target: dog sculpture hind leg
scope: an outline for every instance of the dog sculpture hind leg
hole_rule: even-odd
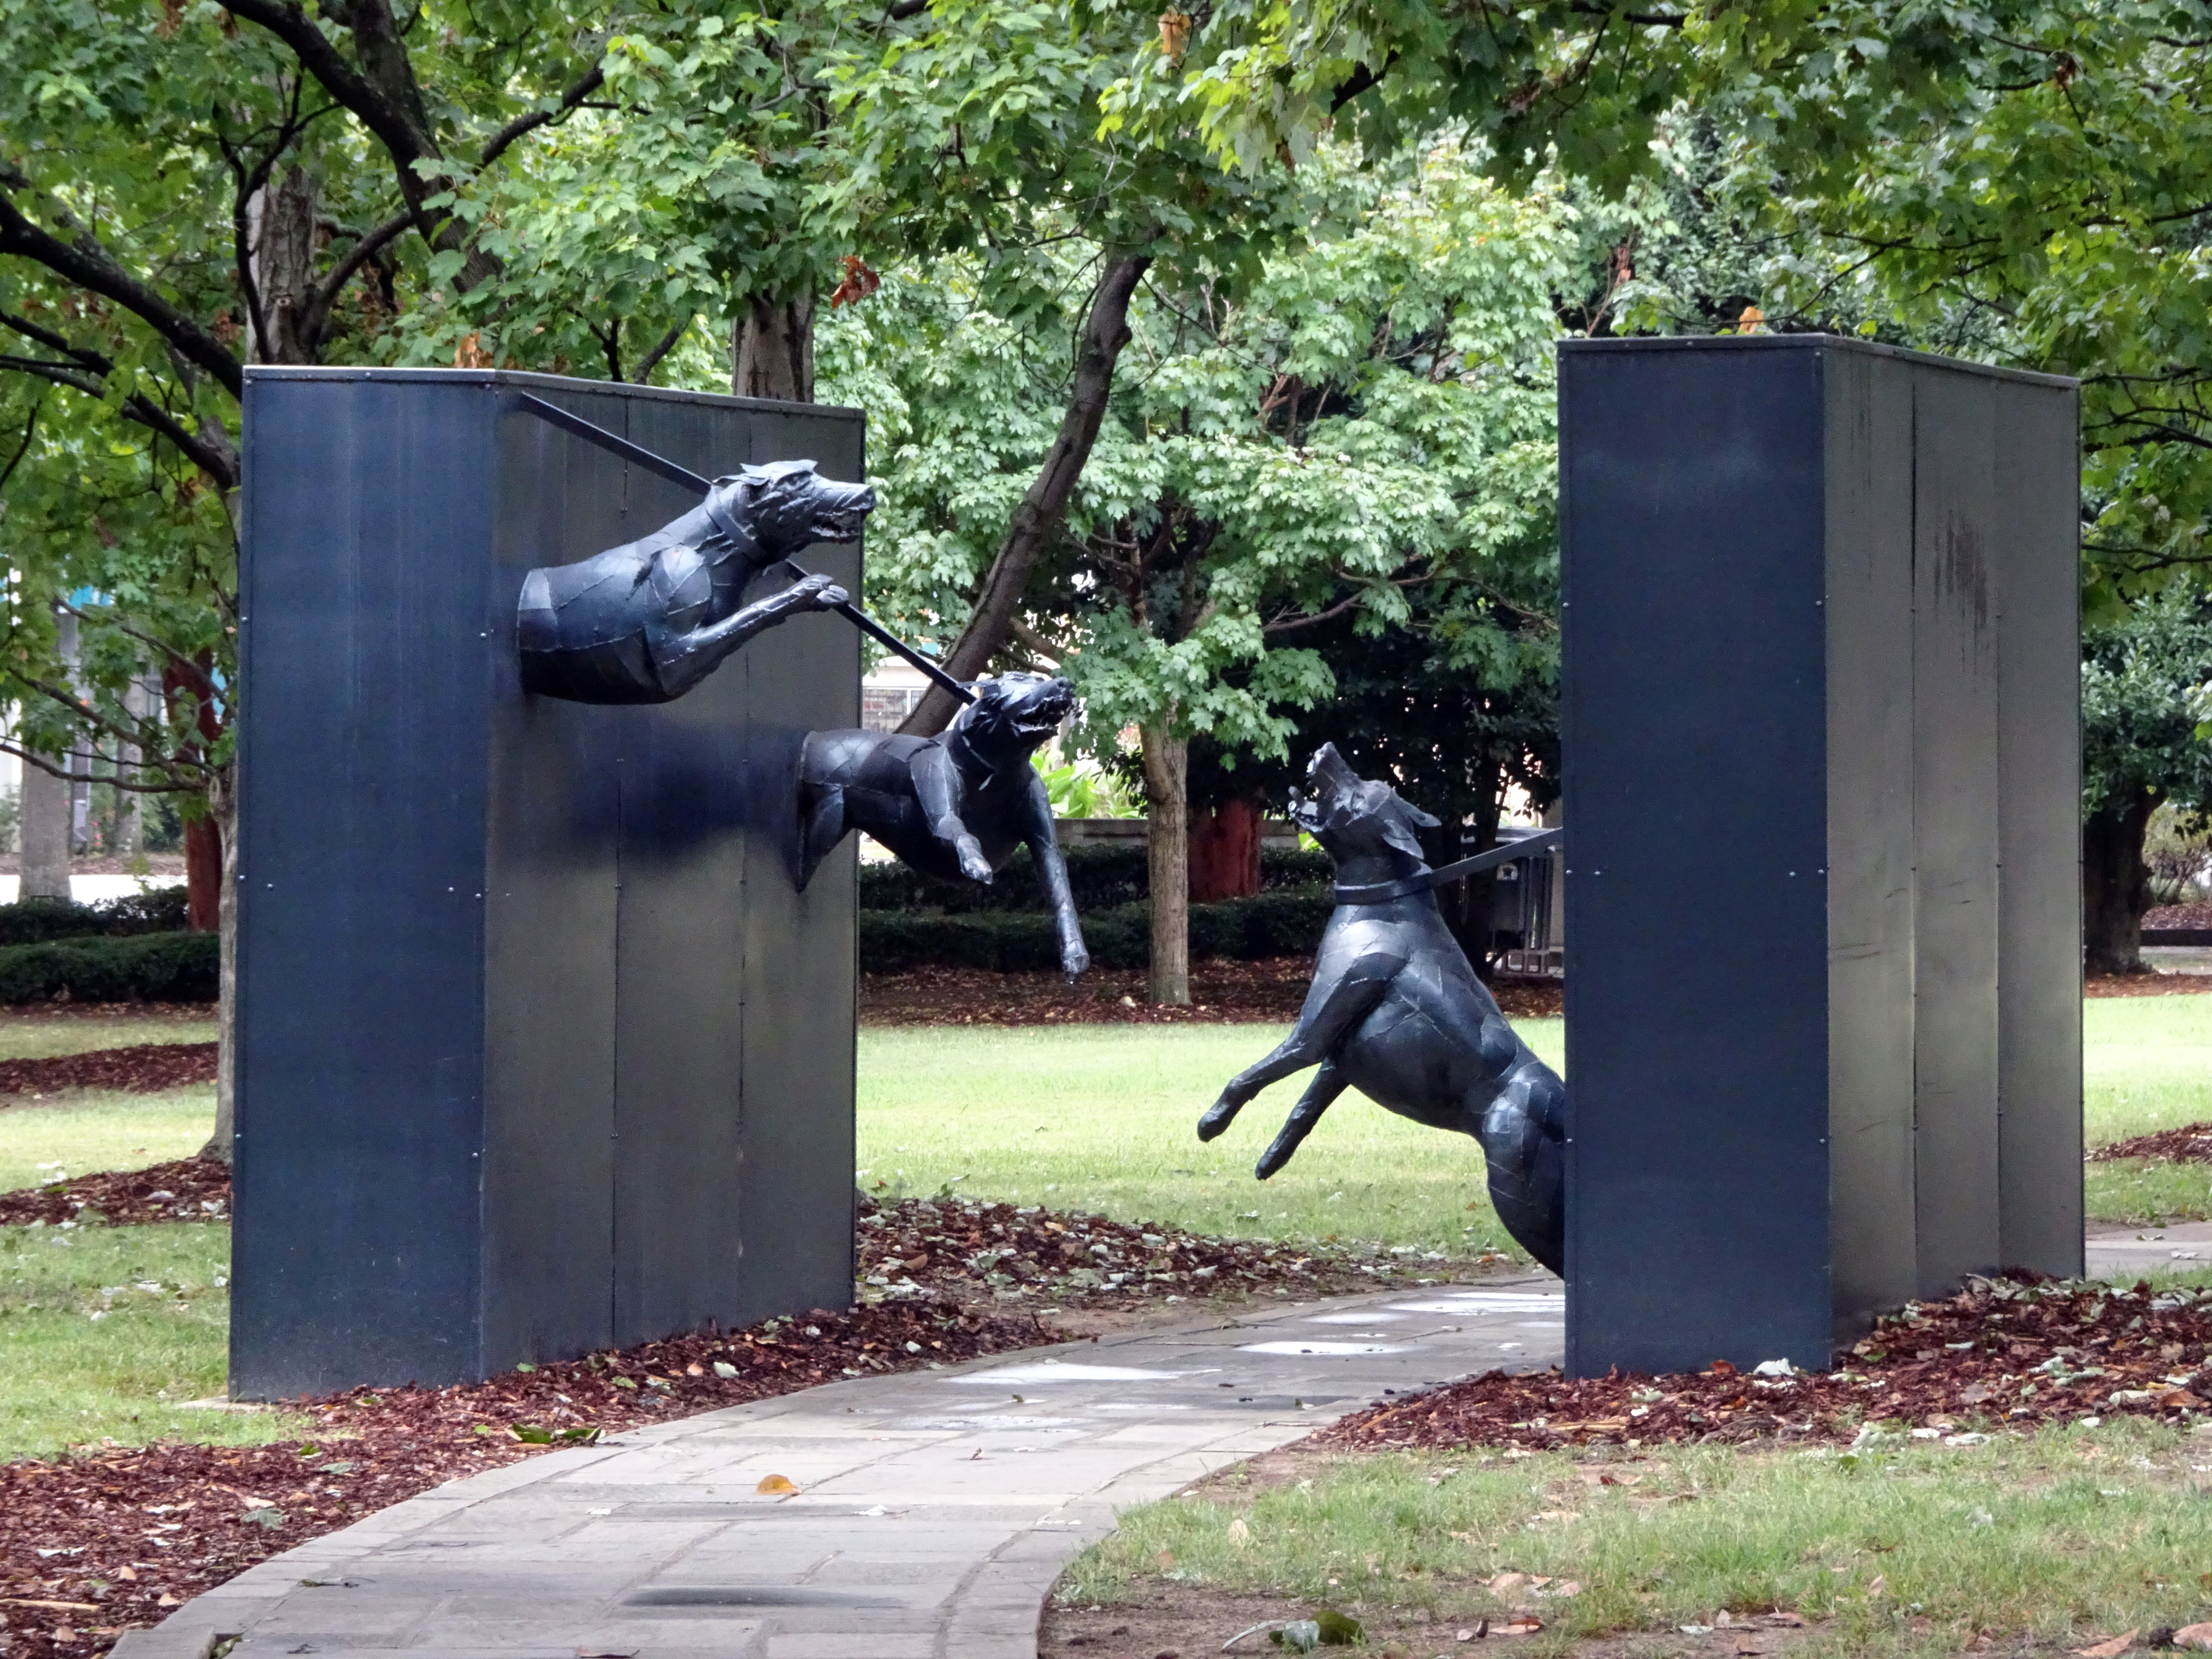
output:
[[[1382,889],[1387,896],[1339,902],[1325,932],[1311,989],[1293,1032],[1273,1052],[1233,1078],[1198,1124],[1201,1140],[1218,1137],[1259,1090],[1310,1065],[1321,1068],[1255,1169],[1261,1180],[1281,1170],[1343,1088],[1356,1087],[1385,1108],[1431,1126],[1471,1134],[1484,1148],[1492,1200],[1510,1234],[1544,1266],[1560,1271],[1564,1257],[1564,1084],[1516,1036],[1444,925],[1431,890],[1418,878],[1428,871],[1414,830],[1435,825],[1382,783],[1360,780],[1327,744],[1309,766],[1312,799],[1293,799],[1291,816],[1331,854],[1340,888]]]

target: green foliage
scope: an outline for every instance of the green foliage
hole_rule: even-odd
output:
[[[0,906],[0,946],[91,936],[124,936],[185,930],[186,920],[187,891],[181,884],[89,904],[51,898],[33,898]]]
[[[1060,951],[1052,918],[1042,911],[981,909],[949,915],[864,909],[860,912],[860,958],[876,972],[896,972],[922,966],[976,968],[1004,972],[1049,969],[1059,966]],[[1279,892],[1189,906],[1188,937],[1191,958],[1262,959],[1316,951],[1334,904],[1327,895]],[[1148,903],[1135,902],[1084,913],[1081,926],[1095,968],[1140,969],[1150,961],[1151,937]]]
[[[1018,850],[991,884],[934,879],[894,862],[865,863],[860,871],[859,901],[862,911],[902,911],[954,915],[1010,909],[1047,914],[1049,904],[1025,848]],[[1148,852],[1141,838],[1125,842],[1087,843],[1064,848],[1071,892],[1082,914],[1143,902],[1150,896]],[[1331,861],[1320,851],[1267,846],[1261,852],[1262,891],[1312,894],[1326,887],[1331,878]]]
[[[2196,693],[2212,678],[2212,609],[2194,596],[2173,592],[2123,610],[2116,620],[2094,624],[2084,634],[2082,680],[2083,805],[2087,816],[2141,789],[2193,814],[2212,805],[2212,735],[2200,735]]]
[[[1121,778],[1087,757],[1078,757],[1057,765],[1049,764],[1042,753],[1032,757],[1035,768],[1045,782],[1054,817],[1081,819],[1131,819],[1142,814]]]
[[[88,1002],[213,1002],[218,989],[219,938],[213,933],[167,933],[123,938],[77,938],[0,948],[0,1005],[45,1001],[61,997]]]

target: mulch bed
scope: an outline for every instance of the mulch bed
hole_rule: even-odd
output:
[[[102,1653],[124,1630],[155,1625],[181,1602],[264,1559],[442,1483],[559,1446],[860,1375],[908,1370],[1054,1341],[1057,1335],[1033,1316],[999,1315],[931,1302],[882,1304],[843,1314],[818,1311],[730,1334],[696,1334],[507,1374],[479,1386],[361,1390],[306,1407],[319,1418],[315,1437],[246,1449],[165,1443],[142,1449],[89,1449],[65,1460],[0,1465],[0,1651],[29,1659]]]
[[[2212,928],[2212,904],[2194,904],[2154,907],[2143,915],[2141,926],[2146,929],[2194,929]]]
[[[1632,1447],[1700,1443],[1850,1443],[1870,1424],[1958,1444],[1993,1431],[2129,1415],[2205,1421],[2212,1393],[2212,1291],[2129,1289],[2026,1279],[1974,1282],[1960,1295],[1885,1316],[1833,1372],[1771,1376],[1743,1374],[1722,1361],[1705,1372],[1570,1380],[1558,1374],[1492,1374],[1367,1408],[1318,1433],[1318,1443],[1344,1449],[1500,1447],[1528,1451],[1598,1445]]]
[[[137,1092],[149,1092],[216,1081],[218,1044],[213,1042],[177,1044],[146,1043],[46,1058],[0,1060],[0,1094],[40,1097],[64,1090],[78,1088]]]
[[[2084,979],[2084,996],[2090,999],[2212,994],[2212,975],[2191,973],[2170,973],[2147,968],[2142,972],[2130,975],[2101,975]]]
[[[2087,1161],[2099,1162],[2137,1158],[2148,1158],[2177,1162],[2212,1163],[2212,1122],[2199,1122],[2120,1139],[2089,1150]]]
[[[96,1219],[119,1225],[180,1220],[228,1220],[230,1203],[230,1168],[218,1160],[195,1158],[153,1165],[138,1170],[106,1172],[0,1194],[0,1225],[67,1224]]]
[[[1149,1002],[1145,970],[1093,969],[1073,984],[1054,971],[1002,973],[986,969],[928,968],[897,974],[863,975],[860,1002],[862,1024],[870,1025],[1032,1024],[1062,1023],[1223,1023],[1292,1021],[1300,1010],[1310,983],[1313,959],[1304,956],[1249,961],[1206,960],[1191,965],[1191,1006],[1170,1008]],[[1563,1011],[1563,987],[1557,980],[1500,978],[1491,988],[1510,1018],[1555,1017]]]
[[[82,1448],[66,1459],[0,1466],[0,1653],[40,1658],[102,1653],[123,1630],[155,1624],[182,1601],[265,1559],[446,1481],[556,1447],[855,1376],[905,1370],[1066,1340],[1041,1316],[1104,1310],[1199,1296],[1328,1293],[1440,1277],[1439,1257],[1343,1247],[1312,1250],[1127,1225],[1097,1217],[944,1198],[860,1204],[863,1304],[848,1313],[817,1311],[731,1334],[708,1332],[507,1374],[479,1386],[357,1389],[333,1399],[290,1404],[318,1417],[315,1437],[248,1449],[165,1443],[145,1449]],[[222,1165],[190,1160],[132,1175],[108,1175],[0,1197],[0,1222],[168,1219],[172,1207],[228,1202]]]
[[[1013,1297],[1103,1310],[1154,1304],[1187,1297],[1264,1294],[1335,1295],[1401,1284],[1433,1282],[1467,1265],[1437,1254],[1355,1244],[1295,1246],[1197,1235],[1172,1228],[1126,1224],[1099,1216],[979,1201],[907,1199],[891,1206],[862,1205],[857,1229],[863,1297],[887,1298],[927,1294],[981,1305]]]

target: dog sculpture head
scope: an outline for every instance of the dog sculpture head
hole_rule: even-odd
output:
[[[975,684],[975,701],[963,709],[953,723],[952,732],[963,737],[969,748],[994,768],[1025,758],[1054,735],[1075,705],[1074,689],[1066,678],[1024,672],[1009,672]]]
[[[788,556],[817,542],[847,543],[856,540],[877,501],[869,487],[821,477],[812,459],[744,467],[738,473],[716,480],[707,502],[709,515],[731,540],[756,548],[758,562],[768,563]]]
[[[1315,752],[1307,769],[1310,794],[1291,792],[1288,814],[1297,825],[1318,841],[1340,871],[1353,863],[1387,861],[1395,873],[1407,873],[1427,863],[1416,831],[1437,827],[1440,821],[1403,800],[1387,783],[1360,779],[1329,744]]]

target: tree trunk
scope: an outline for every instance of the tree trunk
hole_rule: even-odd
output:
[[[26,763],[23,766],[19,805],[20,898],[70,898],[70,839],[73,783]]]
[[[2151,905],[2148,873],[2142,854],[2146,833],[2158,799],[2150,790],[2139,788],[2125,795],[2110,799],[2082,824],[2082,854],[2086,970],[2091,975],[2130,975],[2145,971],[2140,956],[2142,917]]]
[[[1151,256],[1127,255],[1110,259],[1095,295],[1077,347],[1068,408],[1039,472],[1013,514],[1006,536],[986,574],[969,619],[944,662],[950,675],[963,681],[976,678],[1003,645],[1039,555],[1062,518],[1103,422],[1119,355],[1131,337],[1127,318],[1137,287],[1152,262]],[[957,710],[952,695],[933,684],[899,729],[903,735],[932,736],[944,730]]]
[[[229,1164],[232,1159],[234,1116],[235,995],[237,854],[235,829],[235,762],[219,769],[210,787],[209,825],[213,829],[218,847],[219,1002],[216,1117],[212,1136],[199,1155]]]
[[[184,827],[184,846],[186,863],[187,928],[195,932],[216,931],[221,926],[222,879],[225,839],[210,808],[209,815],[187,820]]]
[[[258,311],[253,350],[258,362],[305,366],[315,361],[314,343],[305,337],[313,325],[309,312],[313,280],[319,183],[307,169],[295,165],[278,174],[272,184],[255,194],[248,207],[251,243],[248,268],[252,276]]]
[[[1149,805],[1147,842],[1151,924],[1150,997],[1155,1004],[1185,1006],[1189,1004],[1188,738],[1169,737],[1164,726],[1140,726],[1142,761]]]
[[[1253,896],[1261,890],[1262,813],[1257,804],[1237,799],[1212,810],[1189,815],[1188,892],[1191,902],[1211,902]]]
[[[758,299],[736,325],[733,356],[732,392],[738,396],[806,403],[814,402],[814,296],[810,293],[800,296]]]

